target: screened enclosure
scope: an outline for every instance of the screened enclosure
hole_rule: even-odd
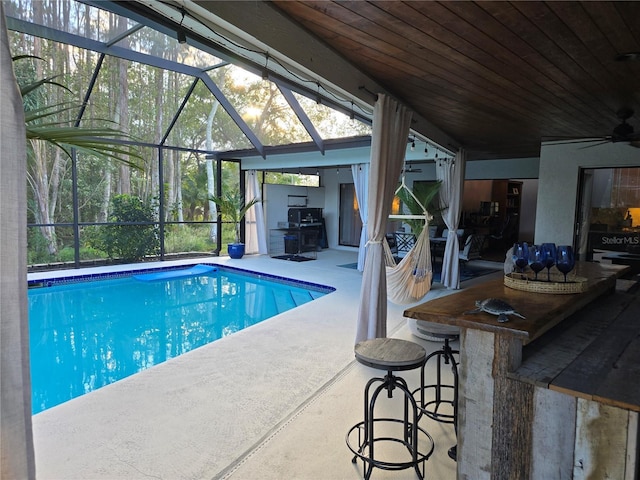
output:
[[[371,135],[364,115],[355,115],[353,102],[333,103],[320,97],[312,88],[307,91],[281,81],[267,71],[261,72],[202,38],[185,43],[148,21],[128,18],[122,6],[109,2],[82,3],[68,0],[5,1],[15,73],[21,86],[40,82],[39,87],[24,96],[25,112],[37,112],[30,121],[33,126],[46,127],[53,133],[62,126],[84,128],[110,139],[119,149],[116,155],[103,156],[84,148],[59,148],[52,142],[34,138],[28,141],[28,266],[70,264],[77,266],[106,260],[131,261],[162,259],[170,255],[218,254],[233,237],[233,226],[219,219],[212,197],[227,191],[244,191],[244,176],[240,162],[243,156],[285,151],[295,145],[321,150],[323,140]],[[293,181],[284,171],[270,173],[270,181]]]

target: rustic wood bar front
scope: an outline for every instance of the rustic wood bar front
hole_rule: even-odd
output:
[[[635,313],[640,306],[638,295],[614,294],[616,280],[627,268],[623,266],[578,262],[575,274],[588,280],[584,292],[571,294],[545,294],[516,290],[505,286],[501,275],[448,296],[438,298],[405,310],[404,315],[415,320],[457,326],[461,329],[459,379],[457,478],[461,480],[496,480],[617,478],[627,480],[637,479],[638,451],[638,412],[640,408],[640,390],[638,383],[639,357],[629,341],[634,339],[637,348],[640,331]],[[487,313],[469,314],[476,301],[494,297],[505,300],[526,318],[522,319],[512,315],[507,323],[499,323],[496,316]],[[615,380],[608,379],[606,364],[617,355],[627,357]],[[602,367],[597,375],[585,375],[589,362]],[[620,315],[617,328],[609,328]],[[617,333],[614,339],[607,333],[612,329]],[[589,349],[597,352],[595,359]]]

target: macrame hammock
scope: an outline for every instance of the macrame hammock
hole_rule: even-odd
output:
[[[433,276],[428,224],[432,217],[407,186],[403,175],[400,187],[396,190],[395,195],[402,189],[406,189],[423,211],[422,215],[390,215],[389,218],[398,219],[422,219],[425,223],[424,227],[409,252],[396,264],[392,253],[386,239],[383,243],[386,269],[387,285],[387,298],[395,304],[403,304],[415,302],[425,296],[430,291]]]

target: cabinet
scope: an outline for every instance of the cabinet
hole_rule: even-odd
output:
[[[494,180],[492,187],[492,202],[498,202],[499,206],[498,215],[501,225],[503,225],[503,238],[506,245],[512,244],[518,241],[519,234],[522,190],[523,182],[508,180]]]
[[[269,252],[272,257],[297,257],[304,253],[310,254],[311,259],[315,259],[317,254],[320,228],[321,223],[315,223],[300,227],[270,229],[269,248]]]

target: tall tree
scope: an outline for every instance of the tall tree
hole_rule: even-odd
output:
[[[217,218],[217,205],[211,198],[216,196],[215,187],[214,159],[210,156],[206,156],[207,192],[209,216],[208,220],[212,222]],[[207,118],[206,141],[206,149],[210,151],[213,149],[212,134],[213,122],[220,103],[214,98],[212,104],[211,109]],[[210,230],[210,238],[213,243],[217,242],[217,224],[211,224]]]
[[[156,120],[153,138],[154,144],[159,144],[163,133],[162,127],[163,123],[164,111],[163,96],[165,92],[163,90],[164,84],[165,70],[154,69],[154,91]],[[150,163],[150,186],[148,194],[148,199],[156,198],[159,194],[160,186],[159,166],[160,166],[159,160],[160,150],[155,150],[158,157],[153,159]]]
[[[36,222],[42,224],[40,232],[47,245],[47,250],[50,255],[54,256],[58,253],[58,249],[54,219],[55,202],[53,197],[57,196],[60,176],[63,167],[60,163],[63,159],[58,155],[50,155],[51,150],[39,140],[31,140],[28,152],[28,166],[27,177],[35,198],[34,213]],[[57,64],[62,56],[54,54],[51,48],[44,49],[49,43],[40,38],[35,38],[33,45],[33,55],[43,59],[43,54],[50,58],[52,64]],[[51,3],[35,2],[33,11],[35,23],[42,23],[47,15],[46,8]],[[47,96],[43,94],[34,94],[31,100],[36,108],[42,108],[46,103]],[[31,77],[40,79],[45,77],[44,62],[35,62],[35,75]],[[58,95],[56,91],[51,95]]]
[[[128,62],[122,59],[118,59],[117,103],[114,118],[115,123],[118,125],[120,131],[127,134],[129,133],[129,93],[128,70]],[[125,163],[120,163],[119,173],[118,194],[131,194],[131,174],[129,165]],[[118,34],[125,32],[127,27],[127,19],[121,16],[117,16],[117,23],[115,31]],[[127,49],[131,46],[127,35],[121,42],[120,46]]]

